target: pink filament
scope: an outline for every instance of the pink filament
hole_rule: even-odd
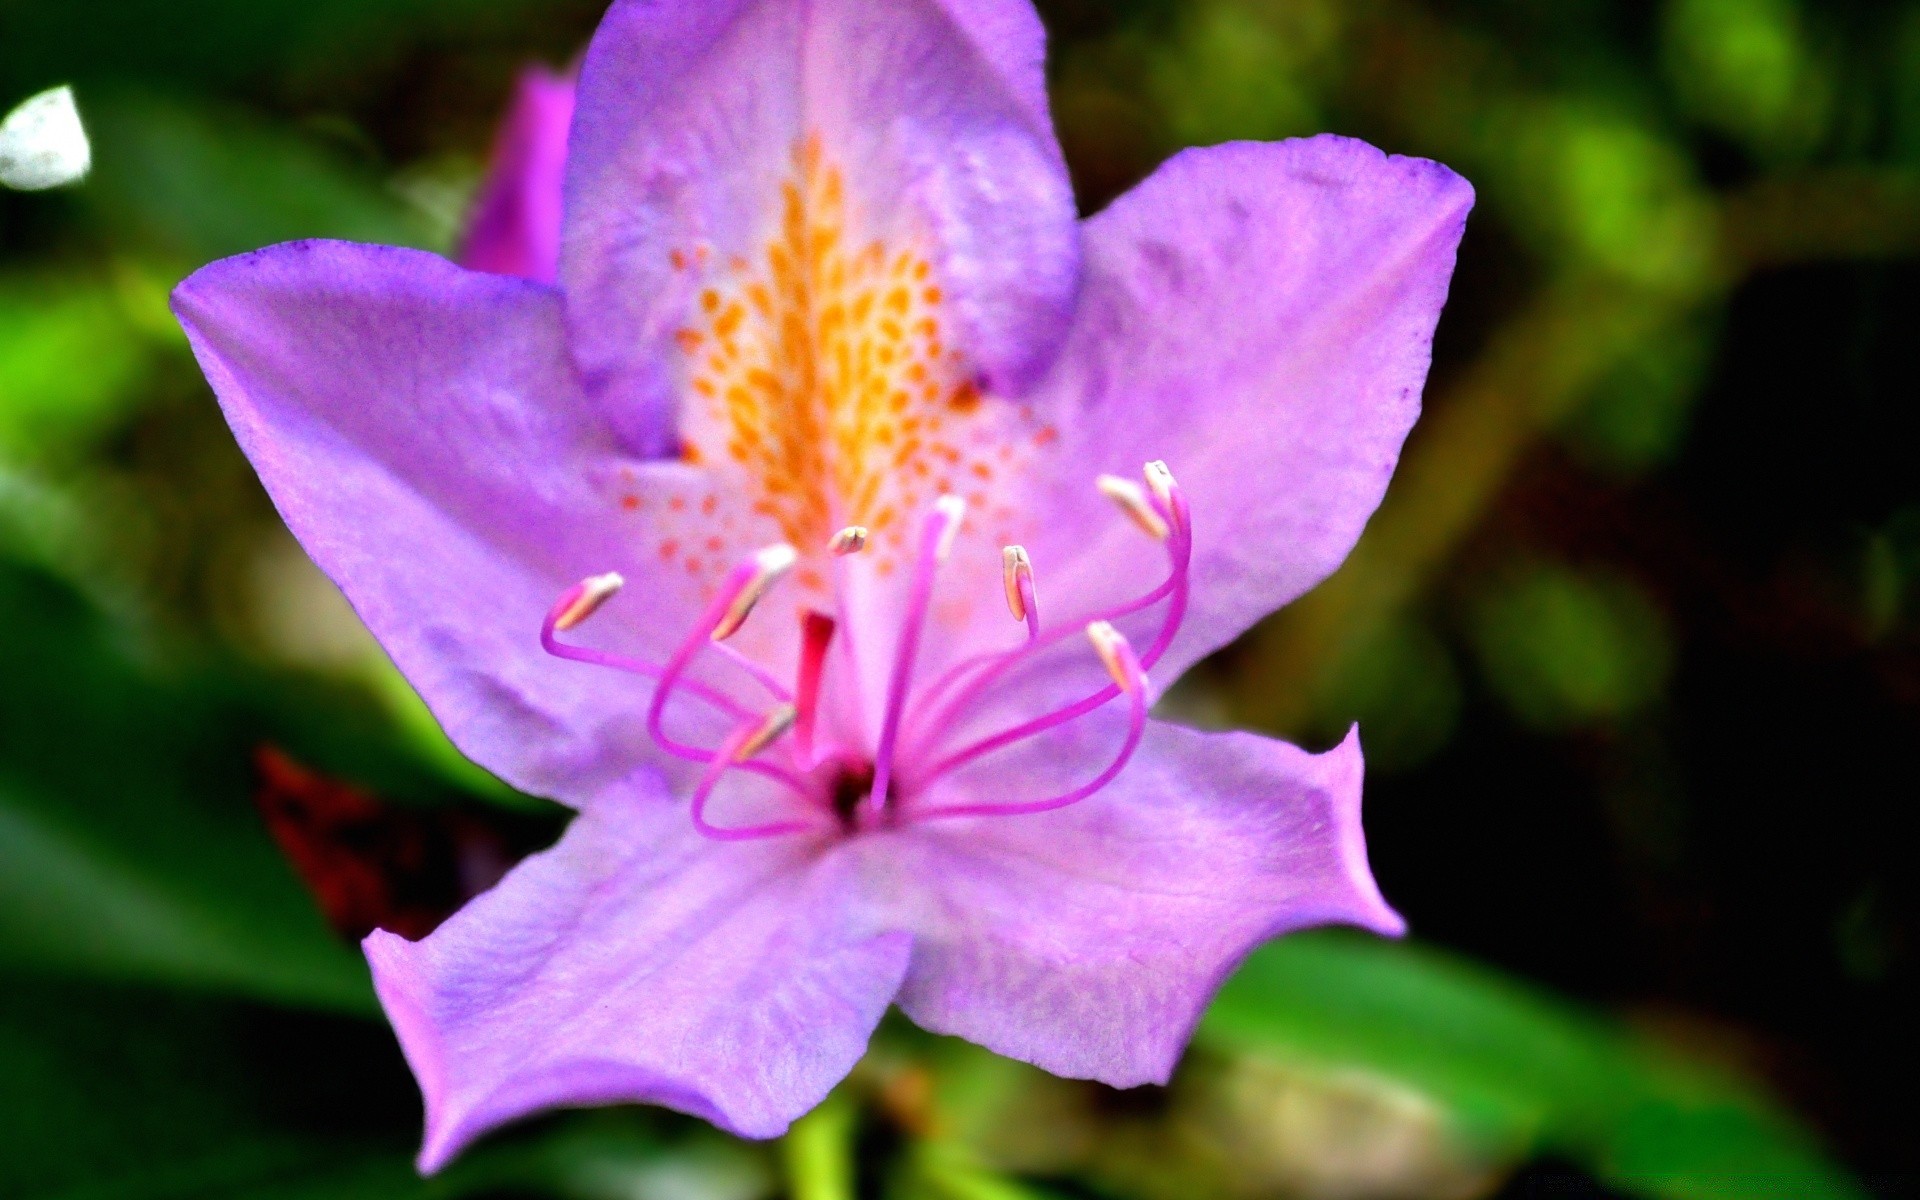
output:
[[[1122,644],[1118,650],[1130,682],[1125,691],[1129,699],[1129,723],[1127,735],[1119,752],[1106,768],[1093,779],[1069,791],[1049,798],[1027,802],[944,805],[912,809],[908,815],[916,819],[936,819],[979,816],[1004,816],[1034,814],[1067,807],[1093,795],[1111,783],[1127,765],[1143,738],[1147,713],[1146,689],[1147,681],[1140,661],[1129,647]]]
[[[558,658],[614,669],[656,680],[655,705],[662,704],[661,694],[669,690],[668,668],[652,662],[585,647],[572,646],[558,641],[557,620],[571,605],[578,592],[578,587],[570,590],[554,605],[543,623],[540,638],[543,650]],[[678,682],[680,687],[736,719],[758,722],[758,713],[702,681],[681,678]],[[743,769],[772,779],[803,795],[810,794],[803,780],[793,773],[773,764],[754,759],[737,765]],[[703,750],[662,741],[662,746],[678,756],[706,763],[712,757]]]
[[[938,507],[923,521],[919,551],[911,580],[907,609],[890,678],[883,721],[874,760],[874,778],[868,801],[878,811],[884,811],[888,804],[895,747],[913,673],[913,669],[932,596],[932,591],[942,543],[947,540],[958,515]]]
[[[540,637],[542,647],[549,654],[559,658],[613,669],[657,680],[663,676],[665,669],[657,663],[585,647],[572,646],[558,641],[556,626],[557,615],[568,606],[571,591],[554,609],[543,624]],[[687,690],[713,706],[740,720],[754,717],[753,710],[716,689],[696,680],[687,680],[684,684]]]
[[[1137,612],[1164,596],[1172,597],[1162,626],[1148,650],[1138,658],[1143,670],[1150,669],[1164,654],[1183,621],[1190,592],[1191,529],[1187,524],[1184,500],[1176,494],[1176,511],[1168,547],[1174,566],[1167,581],[1143,598],[1091,619],[1107,620]],[[912,781],[917,789],[987,754],[1050,730],[1094,711],[1117,696],[1121,689],[1110,683],[1085,698],[1014,727],[980,739],[940,759]],[[1071,626],[1056,630],[1003,655],[941,709],[943,724],[1021,661],[1076,631]]]
[[[681,684],[685,671],[700,650],[711,643],[711,636],[725,618],[733,603],[754,580],[757,565],[750,560],[737,565],[729,574],[688,636],[669,659],[663,670],[648,711],[647,730],[653,741],[671,754],[691,761],[706,762],[712,757],[712,752],[682,743],[670,737],[664,730],[663,717],[667,703],[676,687]]]
[[[709,641],[710,647],[748,674],[777,700],[784,703],[792,702],[793,696],[779,679],[755,660],[726,643]]]
[[[731,767],[748,765],[735,762],[735,756],[756,731],[757,725],[749,724],[741,727],[728,737],[707,765],[696,786],[691,803],[691,819],[697,831],[708,838],[719,841],[747,841],[807,831],[818,826],[816,821],[781,821],[743,827],[723,827],[713,825],[706,820],[705,809],[717,785]]]
[[[646,719],[649,735],[668,753],[704,765],[692,801],[692,821],[702,835],[721,841],[753,840],[822,828],[820,820],[788,820],[734,828],[712,825],[705,817],[706,808],[725,773],[736,768],[768,777],[818,808],[820,791],[794,769],[757,759],[735,760],[764,722],[763,716],[720,690],[685,674],[702,648],[711,644],[780,701],[794,703],[793,758],[803,772],[815,768],[817,724],[825,660],[837,627],[834,618],[811,610],[804,616],[800,667],[793,692],[754,660],[711,638],[744,591],[753,585],[760,566],[751,559],[732,570],[692,631],[664,665],[558,641],[557,623],[580,598],[580,588],[570,590],[551,610],[541,629],[542,648],[557,657],[630,672],[657,681]],[[1099,792],[1123,771],[1143,740],[1148,706],[1146,673],[1168,650],[1181,625],[1189,602],[1192,531],[1185,497],[1175,489],[1165,502],[1150,500],[1167,524],[1170,573],[1161,584],[1143,596],[1073,625],[1043,631],[1030,577],[1016,580],[1025,609],[1026,640],[1013,649],[970,657],[945,672],[916,699],[909,739],[917,750],[1012,671],[1095,621],[1115,621],[1169,600],[1161,626],[1145,653],[1137,655],[1123,640],[1116,651],[1127,685],[1110,684],[1075,702],[969,744],[941,758],[908,780],[910,794],[986,755],[1089,714],[1123,693],[1128,697],[1128,732],[1114,760],[1092,780],[1064,793],[1039,800],[996,804],[905,806],[901,815],[911,820],[1029,814],[1061,809]],[[856,825],[864,827],[895,803],[890,796],[913,679],[942,550],[961,514],[938,506],[925,519],[892,668],[864,819],[856,813]],[[675,740],[664,729],[665,706],[680,688],[742,723],[717,749],[707,750]]]

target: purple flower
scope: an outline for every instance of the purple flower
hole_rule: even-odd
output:
[[[568,132],[575,106],[575,82],[570,78],[534,66],[520,76],[457,257],[462,266],[554,284],[558,277],[563,186]]]
[[[238,437],[285,517],[469,755],[516,785],[578,809],[568,833],[419,943],[376,932],[365,943],[378,991],[426,1096],[425,1171],[492,1126],[547,1106],[648,1100],[753,1137],[775,1136],[848,1073],[890,1002],[920,1024],[1064,1074],[1125,1086],[1166,1079],[1213,989],[1253,945],[1282,932],[1333,921],[1398,933],[1363,854],[1358,741],[1317,756],[1249,734],[1203,734],[1147,718],[1156,689],[1333,570],[1378,502],[1413,419],[1471,190],[1446,168],[1333,137],[1186,151],[1101,215],[1079,224],[1042,90],[1042,29],[1025,0],[619,0],[588,51],[572,130],[559,286],[464,270],[422,252],[332,243],[296,243],[211,265],[180,286],[174,304]]]

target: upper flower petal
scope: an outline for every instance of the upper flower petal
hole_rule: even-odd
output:
[[[576,385],[565,351],[558,293],[522,280],[462,270],[435,256],[410,250],[321,242],[289,244],[213,264],[180,285],[173,306],[236,434],[294,535],[345,594],[463,751],[523,789],[576,803],[655,753],[634,718],[647,693],[642,681],[546,657],[537,640],[543,616],[563,590],[584,576],[608,570],[638,572],[646,534],[615,520],[625,466]],[[699,601],[692,584],[670,575],[648,589],[653,622],[620,622],[637,638],[672,638]]]
[[[1118,1087],[1166,1080],[1212,992],[1250,949],[1271,936],[1319,924],[1348,923],[1396,935],[1404,925],[1382,899],[1368,870],[1359,813],[1362,766],[1357,734],[1323,756],[1244,733],[1207,734],[1155,722],[1133,764],[1109,788],[1072,807],[1038,815],[927,823],[902,839],[913,855],[901,874],[923,881],[912,966],[898,1003],[916,1022],[1065,1076],[1097,1079]],[[1015,797],[980,794],[978,802],[1004,802]]]
[[[499,134],[459,252],[459,262],[472,269],[511,275],[553,284],[557,279],[567,141],[574,109],[575,85],[571,78],[536,66],[523,72]]]
[[[1190,496],[1195,528],[1192,606],[1181,634],[1155,676],[1162,683],[1325,577],[1345,558],[1381,497],[1420,404],[1432,341],[1473,192],[1463,179],[1430,161],[1390,156],[1352,139],[1326,136],[1273,144],[1235,144],[1184,152],[1084,226],[1085,284],[1069,343],[1032,402],[1061,435],[1053,491],[1033,503],[1049,517],[1030,549],[1044,590],[1089,608],[1141,589],[1159,576],[1152,549],[1087,486],[1096,471],[1135,475],[1146,460],[1165,460]]]
[[[790,840],[722,844],[701,838],[659,782],[642,777],[612,792],[577,818],[556,848],[528,860],[418,944],[378,931],[364,942],[378,992],[426,1097],[427,1119],[420,1168],[432,1172],[488,1128],[545,1107],[623,1102],[655,1102],[699,1116],[743,1137],[774,1137],[824,1096],[856,1063],[906,971],[910,938],[881,928],[863,897],[861,858]]]
[[[769,301],[743,305],[743,340],[772,342],[781,353],[768,374],[827,372],[819,352],[832,241],[844,254],[843,288],[856,291],[865,254],[877,249],[876,268],[902,260],[926,266],[947,348],[964,352],[966,369],[995,389],[1017,392],[1044,368],[1068,319],[1077,276],[1077,238],[1071,190],[1036,87],[1037,30],[1031,17],[1002,2],[915,0],[696,0],[675,4],[622,0],[613,6],[586,56],[572,150],[562,269],[581,363],[591,385],[637,451],[675,450],[696,367],[681,336],[703,322],[705,297],[760,283]],[[817,286],[787,290],[781,277],[814,273]]]
[[[1046,31],[1031,0],[938,0],[940,5],[971,39],[975,47],[1000,73],[1006,84],[1028,109],[1037,129],[1051,130],[1051,119],[1045,75]]]

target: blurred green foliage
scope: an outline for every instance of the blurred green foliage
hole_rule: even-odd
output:
[[[410,1172],[417,1103],[354,951],[330,932],[252,810],[252,751],[270,743],[402,806],[530,805],[458,757],[320,575],[298,557],[232,446],[163,306],[170,282],[207,259],[288,238],[325,235],[444,248],[516,65],[571,56],[597,17],[592,4],[491,0],[184,0],[75,6],[0,0],[0,102],[72,80],[95,139],[96,174],[72,193],[0,197],[0,752],[0,1195],[40,1198],[500,1196],[842,1197],[1481,1196],[1533,1161],[1559,1162],[1626,1194],[1690,1199],[1859,1195],[1806,1131],[1710,1038],[1650,1034],[1438,949],[1331,935],[1288,939],[1257,952],[1202,1024],[1191,1060],[1164,1093],[1112,1095],[889,1024],[856,1077],[774,1151],[727,1140],[692,1122],[638,1110],[558,1116],[500,1135],[431,1183]],[[1920,5],[1741,0],[1535,6],[1493,0],[1058,0],[1050,4],[1055,108],[1086,206],[1095,208],[1181,145],[1339,130],[1448,161],[1481,193],[1422,426],[1387,503],[1347,569],[1207,669],[1200,703],[1225,718],[1314,741],[1361,719],[1373,769],[1389,781],[1458,759],[1476,787],[1513,753],[1586,754],[1620,825],[1608,850],[1685,862],[1665,819],[1672,735],[1688,653],[1712,637],[1653,576],[1660,554],[1624,563],[1606,538],[1576,537],[1559,488],[1611,501],[1687,468],[1702,399],[1722,386],[1736,301],[1755,280],[1807,263],[1911,264],[1920,233]],[[1865,661],[1898,697],[1920,619],[1920,503],[1908,475],[1843,538],[1824,525],[1806,600],[1786,612],[1798,653]],[[1829,928],[1852,976],[1891,988],[1911,971],[1898,889],[1851,879]],[[1412,840],[1444,885],[1461,886],[1455,841]],[[1513,803],[1551,810],[1565,797],[1528,792]],[[1493,803],[1469,791],[1431,804]]]
[[[1203,1025],[1202,1043],[1249,1050],[1328,1070],[1370,1071],[1438,1100],[1470,1145],[1497,1159],[1545,1149],[1591,1164],[1600,1177],[1634,1192],[1665,1196],[1837,1196],[1850,1194],[1851,1185],[1822,1159],[1788,1120],[1727,1078],[1699,1069],[1546,996],[1425,947],[1385,947],[1344,934],[1312,934],[1286,939],[1258,951],[1224,989]]]

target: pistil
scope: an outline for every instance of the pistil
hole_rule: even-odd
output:
[[[815,733],[821,686],[823,680],[826,656],[838,624],[832,616],[810,609],[802,617],[802,646],[795,692],[796,720],[794,732],[797,755],[803,768],[811,768],[815,763]]]

